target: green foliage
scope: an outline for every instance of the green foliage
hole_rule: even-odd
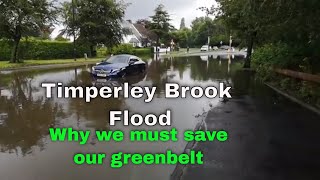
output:
[[[311,91],[310,90],[310,86],[309,88],[308,82],[304,81],[301,82],[301,87],[299,89],[299,93],[302,98],[307,99],[311,98],[313,96],[313,92]]]
[[[120,54],[127,54],[140,55],[144,55],[151,54],[152,52],[151,48],[135,48],[130,44],[121,44],[112,48],[111,49],[111,50],[105,52],[108,54],[115,54],[113,55]]]
[[[284,1],[282,0],[267,1],[263,0],[217,0],[220,5],[220,12],[222,17],[228,26],[232,30],[232,34],[235,34],[246,42],[246,45],[250,50],[254,42],[258,46],[262,46],[265,44],[272,43],[283,42],[292,48],[300,50],[295,54],[301,57],[300,61],[306,58],[310,59],[306,63],[308,64],[320,66],[318,59],[320,55],[319,51],[320,45],[320,38],[319,34],[320,26],[320,21],[316,18],[320,16],[320,1],[316,0],[301,1],[291,0]],[[298,63],[299,65],[303,63]]]
[[[16,1],[8,0],[2,0],[0,3],[0,38],[4,38],[9,40],[14,43],[10,44],[12,49],[11,62],[15,62],[19,61],[18,56],[19,43],[22,37],[33,36],[39,36],[42,32],[45,36],[47,33],[48,25],[55,20],[56,14],[55,8],[53,0],[14,0]]]
[[[191,36],[192,36],[191,32],[192,34],[191,30],[187,28],[184,28],[177,31],[174,31],[169,33],[170,38],[170,42],[172,38],[176,44],[177,43],[178,43],[180,47],[185,48],[192,45]]]
[[[61,36],[58,36],[54,39],[57,41],[67,41],[69,40]]]
[[[291,80],[291,78],[287,78],[289,77],[285,78],[282,78],[280,81],[280,86],[285,89],[289,89],[293,87],[290,86],[292,85]]]
[[[19,53],[19,58],[25,60],[32,59],[36,60],[37,59],[62,59],[73,58],[73,43],[70,42],[52,41],[28,40],[30,41],[22,40],[20,44]],[[5,41],[0,41],[0,60],[3,61],[10,59],[11,53],[9,42]],[[88,53],[89,49],[88,47],[82,46],[77,46],[77,52],[76,56],[79,57],[83,57],[84,53]]]
[[[272,84],[278,87],[282,90],[306,103],[310,104],[319,108],[320,108],[320,87],[318,84],[311,82],[304,81],[297,79],[291,78],[281,75],[275,75],[275,80],[272,81]]]
[[[163,9],[165,8],[164,7],[161,3],[160,5],[158,5],[154,11],[155,11],[155,15],[151,16],[152,21],[150,25],[149,30],[153,31],[157,35],[159,39],[164,38],[167,36],[168,36],[169,31],[173,29],[173,27],[170,23],[171,20],[169,15],[167,11]]]
[[[283,43],[277,43],[275,44],[271,43],[265,45],[260,48],[256,49],[252,57],[253,64],[257,67],[261,65],[265,65],[270,67],[285,68],[295,67],[296,66],[298,62],[296,60],[295,62],[294,51],[296,51],[289,46]]]
[[[208,17],[200,17],[192,21],[191,25],[192,29],[191,34],[191,43],[193,46],[200,47],[205,44],[207,44],[208,38],[209,35],[210,37],[210,45],[212,46],[216,46],[220,45],[221,40],[224,44],[229,44],[229,31],[224,23],[221,18],[213,19],[212,19]]]
[[[85,44],[89,45],[92,53],[94,49],[93,47],[97,44],[103,44],[107,47],[112,47],[120,43],[122,39],[122,28],[120,23],[122,20],[126,6],[122,1],[104,0],[77,0],[74,5],[76,9],[75,17],[75,21],[73,21],[72,13],[73,11],[73,7],[71,2],[65,2],[63,5],[63,10],[61,14],[64,20],[64,25],[67,27],[64,32],[70,35],[73,31],[74,28],[77,32],[78,40]]]
[[[97,50],[97,57],[106,57],[108,55],[108,51],[106,47],[98,47]]]
[[[0,40],[0,61],[6,60],[10,60],[11,56],[11,46],[9,41],[4,40]]]
[[[208,37],[209,36],[211,36],[213,27],[213,24],[212,19],[203,17],[199,17],[201,18],[196,18],[196,19],[192,21],[191,25],[192,29],[192,34],[193,44],[197,46],[201,46],[207,43]]]
[[[297,61],[294,61],[294,50],[292,49],[287,45],[282,43],[278,43],[274,44],[270,43],[272,44],[267,44],[265,45],[260,48],[256,49],[252,57],[252,62],[254,67],[257,69],[258,77],[265,81],[268,80],[272,79],[274,75],[273,70],[275,68],[289,68],[289,69],[296,66]]]
[[[153,53],[153,48],[137,48],[134,50],[134,54],[137,55],[149,55]]]
[[[115,54],[113,55],[120,54],[133,54],[134,52],[134,47],[130,44],[121,44],[112,48],[111,49],[108,53],[111,54]]]

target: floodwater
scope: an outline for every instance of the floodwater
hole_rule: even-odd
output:
[[[235,74],[241,66],[241,58],[222,57],[202,56],[152,59],[148,60],[148,68],[146,74],[134,76],[119,80],[95,80],[89,74],[91,66],[14,72],[0,73],[0,170],[1,180],[15,180],[19,179],[28,180],[66,180],[75,179],[79,180],[96,179],[128,179],[132,180],[151,179],[169,179],[175,167],[174,165],[126,165],[119,169],[111,169],[109,155],[116,152],[137,153],[163,153],[169,149],[180,154],[184,149],[187,143],[182,140],[175,142],[130,142],[127,138],[121,142],[98,142],[94,136],[90,137],[88,144],[80,145],[76,142],[52,142],[49,137],[49,127],[70,127],[80,130],[121,130],[127,135],[130,130],[159,130],[176,128],[180,138],[183,131],[194,129],[198,122],[202,120],[202,115],[212,108],[219,106],[223,102],[220,98],[212,99],[203,98],[197,99],[190,98],[164,99],[164,87],[166,82],[173,82],[183,85],[208,87],[206,86],[216,86],[221,82],[231,85],[243,86],[247,83],[245,79],[241,81]],[[143,98],[139,99],[129,98],[107,99],[97,98],[88,103],[83,99],[61,99],[55,98],[45,99],[45,89],[39,85],[43,82],[61,82],[66,86],[90,86],[95,85],[99,86],[118,85],[126,81],[135,86],[157,86],[156,95],[152,102],[145,104]],[[120,122],[110,128],[108,121],[110,110],[128,110],[132,113],[138,113],[144,115],[149,113],[160,114],[169,109],[172,113],[172,127],[123,126]],[[74,165],[73,156],[77,153],[107,153],[107,158],[103,165]],[[248,93],[248,91],[236,91],[232,93]]]

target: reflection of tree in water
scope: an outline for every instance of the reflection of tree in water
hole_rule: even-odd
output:
[[[172,58],[172,65],[174,69],[174,70],[178,70],[179,74],[179,78],[181,79],[183,78],[183,74],[185,71],[187,67],[188,63],[188,58],[190,57],[185,58],[187,57],[175,57],[177,58]]]
[[[106,129],[108,125],[109,115],[109,110],[121,110],[121,107],[123,107],[124,103],[123,99],[121,98],[114,99],[114,98],[105,99],[96,97],[98,98],[92,99],[90,103],[86,103],[85,100],[81,98],[69,99],[69,114],[76,114],[77,122],[80,123],[80,118],[84,118],[86,122],[86,126],[91,126],[97,129]],[[75,68],[74,80],[65,85],[68,86],[80,86],[84,87],[87,86],[91,86],[93,82],[93,79],[88,71],[83,70],[78,72]]]
[[[249,95],[247,94],[253,95],[257,93],[262,93],[260,92],[265,91],[266,88],[262,87],[260,82],[256,81],[255,80],[254,72],[252,71],[240,70],[233,74],[232,78],[234,90],[233,94],[234,96]]]
[[[163,61],[157,60],[152,60],[148,67],[147,74],[147,80],[151,80],[153,83],[153,85],[159,87],[156,89],[163,89],[166,82],[173,76],[169,73],[171,69],[179,72],[179,78],[181,79],[183,78],[183,74],[190,66],[190,76],[193,80],[200,81],[217,80],[222,81],[229,80],[238,68],[241,67],[241,60],[237,59],[233,62],[227,59],[213,59],[212,57],[208,57],[208,60],[202,60],[197,56],[192,56],[190,57],[171,57],[167,58]]]
[[[22,154],[24,155],[32,152],[32,147],[37,146],[43,149],[45,144],[41,142],[42,138],[48,135],[48,128],[54,125],[56,116],[63,114],[62,110],[57,105],[42,97],[37,98],[33,97],[36,88],[32,86],[32,78],[28,78],[24,73],[10,74],[11,82],[7,86],[11,96],[6,97],[2,96],[0,98],[0,112],[8,115],[0,127],[0,140],[1,152],[9,151],[18,153],[19,148]]]
[[[156,95],[157,94],[159,95],[164,88],[168,78],[167,75],[167,71],[170,67],[170,62],[166,59],[163,61],[153,59],[148,66],[147,71],[146,80],[148,81],[152,81],[152,86],[157,87]]]
[[[190,56],[189,61],[191,65],[191,75],[190,75],[193,80],[203,81],[212,80],[226,80],[230,79],[232,73],[233,74],[234,73],[236,69],[238,69],[240,63],[236,62],[237,63],[231,63],[230,66],[230,72],[228,72],[228,60],[226,59],[221,60],[221,65],[219,61],[220,60],[209,58],[208,61],[203,61],[198,57],[191,57]]]
[[[84,118],[88,124],[86,124],[86,126],[90,126],[97,129],[108,129],[109,111],[114,110],[121,110],[124,105],[124,100],[121,98],[116,99],[112,98],[106,99],[98,98],[92,99],[90,103],[86,103],[84,99],[81,99],[77,98],[75,99],[70,99],[70,107],[69,105],[70,114],[74,114],[73,113],[77,115],[78,120],[80,120],[80,118]]]

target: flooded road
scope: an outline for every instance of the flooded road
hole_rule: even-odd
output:
[[[253,95],[251,91],[256,90],[260,92],[268,91],[266,87],[262,86],[258,89],[249,89],[248,83],[253,80],[238,76],[236,72],[241,66],[241,59],[237,58],[203,56],[199,57],[190,57],[155,59],[148,60],[148,68],[146,74],[131,77],[121,80],[95,80],[90,76],[90,66],[83,67],[1,73],[0,78],[0,167],[1,180],[14,180],[18,179],[31,180],[58,180],[66,180],[75,179],[79,180],[96,179],[129,179],[133,180],[150,179],[169,179],[175,167],[174,165],[126,165],[119,169],[110,168],[108,156],[104,165],[78,166],[73,163],[73,154],[78,153],[106,153],[107,155],[118,152],[137,153],[163,153],[168,149],[180,154],[184,149],[187,143],[182,140],[175,142],[131,142],[127,139],[122,142],[99,142],[92,136],[87,145],[81,145],[71,142],[50,142],[48,127],[70,127],[81,130],[121,130],[127,134],[131,130],[158,130],[175,128],[180,132],[187,130],[193,130],[202,117],[201,115],[225,102],[218,98],[214,99],[201,98],[196,100],[190,97],[183,99],[164,99],[164,87],[166,82],[174,82],[182,85],[197,86],[216,86],[221,82],[238,87],[232,91],[234,95],[259,96],[259,93]],[[128,98],[108,99],[97,98],[88,103],[83,99],[61,99],[55,98],[45,99],[45,89],[39,85],[43,82],[61,82],[65,85],[76,86],[97,86],[120,85],[124,82],[137,86],[157,86],[157,91],[154,100],[147,104],[141,99]],[[151,127],[143,126],[137,127],[119,125],[108,127],[109,110],[128,110],[132,113],[138,113],[144,115],[149,113],[160,114],[169,109],[172,113],[172,127],[166,127],[155,126]]]

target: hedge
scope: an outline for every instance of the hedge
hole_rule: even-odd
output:
[[[152,54],[153,52],[153,47],[151,48],[139,48],[135,49],[134,55],[135,54],[136,55],[141,55]]]
[[[33,59],[35,60],[40,59],[66,59],[73,58],[73,43],[71,42],[53,41],[42,40],[44,41],[38,40],[33,40],[25,41],[27,40],[22,40],[19,45],[19,58],[24,60]],[[3,61],[10,60],[11,54],[11,49],[10,42],[6,41],[0,41],[0,61]],[[89,54],[89,48],[84,46],[76,46],[76,56],[79,57],[83,57],[85,53]]]
[[[136,48],[131,45],[133,44],[121,44],[112,48],[105,53],[110,54],[115,54],[113,55],[120,54],[126,54],[141,55],[145,55],[152,54],[153,52],[153,48]]]

